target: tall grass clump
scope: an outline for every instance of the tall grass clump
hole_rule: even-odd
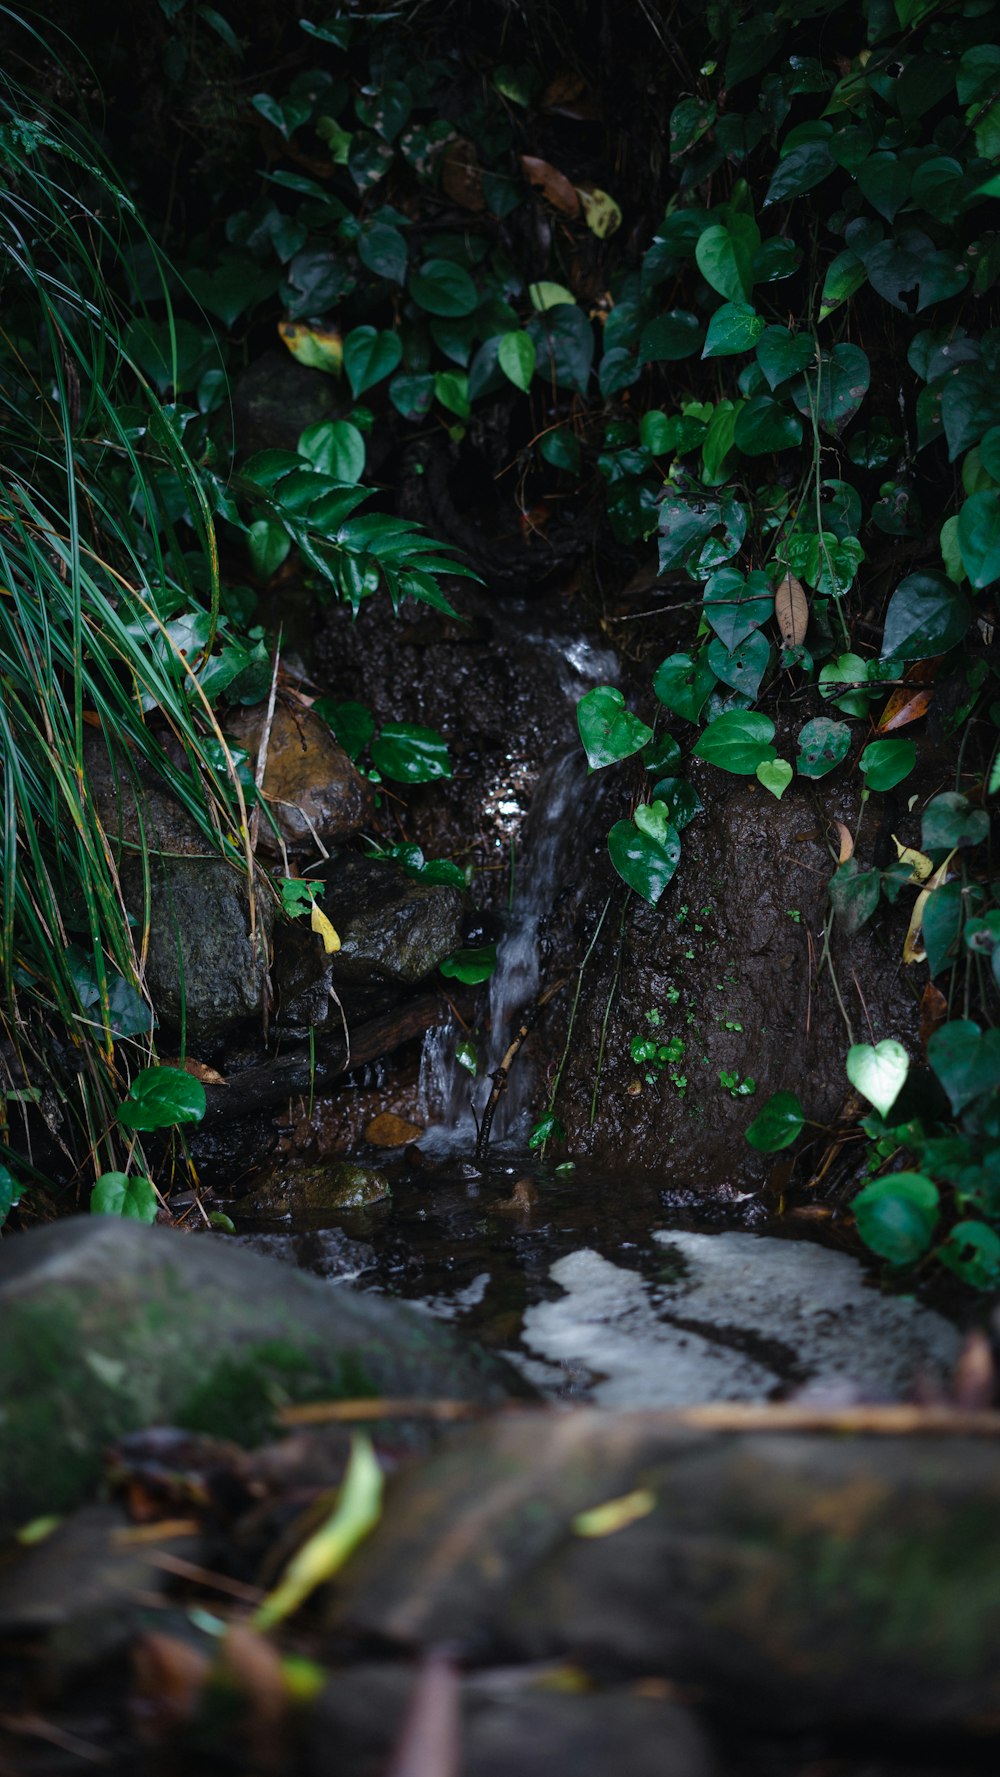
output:
[[[130,1159],[114,1114],[133,1071],[153,1058],[155,1020],[142,973],[148,933],[149,871],[145,850],[146,909],[125,909],[111,841],[95,804],[86,765],[88,747],[105,745],[118,768],[164,781],[215,846],[248,864],[247,822],[239,783],[210,705],[212,663],[224,634],[211,488],[182,443],[183,417],[157,397],[129,355],[129,332],[152,270],[173,337],[168,287],[155,247],[95,143],[73,119],[47,109],[0,73],[0,832],[2,839],[0,966],[0,1134],[27,1152],[42,1118],[78,1177],[91,1176]]]

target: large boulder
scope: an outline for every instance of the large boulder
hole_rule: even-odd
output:
[[[306,707],[278,702],[272,712],[261,791],[278,831],[277,836],[265,819],[260,822],[259,842],[261,849],[277,856],[282,850],[315,858],[324,855],[327,848],[357,831],[370,816],[375,802],[372,788],[334,737],[328,725]],[[266,724],[266,708],[258,705],[227,716],[226,732],[250,753],[254,769]]]
[[[65,1219],[3,1241],[0,1251],[0,1314],[5,1329],[0,1354],[0,1529],[73,1505],[95,1483],[104,1447],[128,1431],[167,1422],[252,1444],[273,1433],[281,1405],[300,1400],[384,1396],[445,1397],[496,1403],[525,1386],[506,1368],[417,1311],[308,1277],[219,1238],[97,1216]]]
[[[326,865],[318,874],[327,887],[321,905],[341,936],[341,949],[333,959],[333,978],[338,987],[382,981],[409,987],[428,977],[464,941],[463,920],[468,905],[464,894],[454,887],[411,880],[396,864],[346,854]]]
[[[215,1040],[262,1013],[267,993],[269,948],[274,919],[274,894],[261,872],[256,874],[252,898],[248,876],[238,860],[230,861],[215,851],[193,819],[149,769],[111,756],[100,738],[88,735],[85,756],[88,781],[116,862],[127,907],[141,923],[145,896],[144,846],[149,858],[150,926],[145,978],[159,1022],[175,1031],[183,1025],[190,1045]]]

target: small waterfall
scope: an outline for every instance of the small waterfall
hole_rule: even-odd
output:
[[[540,987],[539,930],[563,885],[579,880],[578,862],[573,852],[579,805],[585,792],[586,760],[574,733],[576,700],[593,684],[615,682],[618,664],[611,653],[594,649],[582,639],[520,637],[519,647],[542,647],[553,660],[567,706],[566,747],[539,773],[518,844],[513,898],[489,991],[489,1039],[480,1045],[478,1079],[474,1080],[454,1057],[461,1033],[453,1023],[429,1031],[423,1045],[419,1086],[420,1115],[428,1121],[427,1147],[472,1148],[476,1139],[476,1118],[481,1116],[491,1088],[491,1078],[517,1028],[518,1015],[534,1003]],[[495,1113],[493,1139],[527,1134],[526,1114],[532,1095],[530,1042],[524,1055],[518,1057]]]

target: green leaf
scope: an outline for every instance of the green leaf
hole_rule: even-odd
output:
[[[460,421],[468,420],[471,413],[468,376],[462,371],[447,371],[436,374],[434,380],[434,393],[437,400],[449,411],[455,414]]]
[[[864,263],[849,249],[837,255],[828,268],[822,290],[818,319],[823,320],[862,286],[867,275]]]
[[[714,499],[689,500],[668,492],[660,502],[658,525],[660,535],[659,546],[659,572],[683,565],[695,546],[703,541],[718,525],[722,517],[720,504]]]
[[[826,717],[819,717],[804,723],[798,737],[797,771],[802,776],[814,779],[824,776],[842,762],[850,749],[851,731],[847,724],[838,722]]]
[[[775,752],[772,744],[775,732],[774,723],[762,713],[750,711],[730,711],[721,715],[708,725],[693,750],[695,755],[720,768],[736,775],[754,776],[759,764],[774,758]]]
[[[938,1256],[947,1267],[965,1282],[976,1288],[984,1290],[994,1289],[1000,1281],[1000,1235],[981,1221],[964,1220],[955,1224],[938,1250]]]
[[[11,1209],[19,1203],[21,1195],[21,1186],[19,1182],[6,1166],[0,1164],[0,1228],[5,1223]]]
[[[698,268],[711,287],[730,302],[749,303],[753,286],[753,260],[760,243],[760,231],[749,216],[739,214],[732,217],[728,226],[713,223],[701,233],[697,242],[695,255]]]
[[[891,223],[909,195],[912,175],[909,163],[898,158],[894,153],[883,151],[869,155],[857,169],[856,176],[858,186],[874,209]]]
[[[750,700],[755,699],[770,662],[771,650],[769,640],[760,630],[756,630],[731,651],[717,637],[710,640],[707,650],[707,661],[716,678]]]
[[[772,617],[774,609],[774,595],[766,574],[761,570],[753,570],[746,579],[736,568],[724,567],[714,574],[706,584],[704,594],[704,615],[727,650],[732,650]]]
[[[953,1020],[940,1027],[929,1039],[927,1050],[929,1063],[948,1096],[953,1113],[958,1116],[967,1105],[982,1094],[1000,1085],[1000,1029],[991,1029],[982,1034],[979,1026],[971,1020]]]
[[[571,291],[561,284],[545,280],[529,284],[528,289],[530,300],[535,311],[541,313],[556,307],[566,305],[575,306],[576,300]]]
[[[956,792],[944,792],[931,799],[923,812],[921,826],[921,848],[928,852],[936,851],[949,852],[956,848],[965,848],[977,845],[989,836],[990,818],[985,810],[972,804],[966,796]]]
[[[497,357],[501,370],[516,387],[525,392],[529,389],[534,374],[536,362],[536,350],[534,341],[526,331],[516,330],[506,334],[500,339]]]
[[[471,314],[477,308],[479,300],[476,288],[467,271],[454,261],[442,258],[430,258],[417,270],[411,272],[408,283],[409,293],[416,304],[430,314],[444,316],[462,316]]]
[[[985,588],[1000,578],[1000,489],[990,489],[974,493],[962,506],[958,515],[958,539],[963,565],[971,583],[977,589]]]
[[[381,774],[395,782],[422,783],[453,776],[447,742],[437,731],[423,727],[400,723],[385,725],[371,744],[372,762]]]
[[[534,1126],[528,1139],[528,1146],[532,1151],[541,1148],[549,1141],[563,1141],[567,1138],[565,1126],[555,1114],[550,1112],[543,1115]]]
[[[956,959],[964,914],[964,890],[961,881],[943,884],[929,893],[921,920],[921,933],[929,973],[932,979]]]
[[[805,1115],[797,1094],[787,1090],[779,1090],[770,1096],[745,1132],[747,1141],[759,1152],[772,1153],[788,1147],[795,1141],[804,1126]]]
[[[882,1117],[886,1119],[908,1075],[910,1063],[907,1051],[896,1039],[884,1039],[876,1045],[858,1043],[849,1048],[846,1059],[846,1070],[849,1081],[876,1109]]]
[[[757,766],[755,775],[762,786],[779,800],[793,779],[794,773],[791,764],[787,761],[779,758],[772,761],[766,761]]]
[[[312,707],[314,712],[329,724],[339,744],[352,760],[356,761],[375,733],[375,721],[371,711],[367,706],[355,701],[336,702],[332,699],[324,697],[316,700]]]
[[[641,363],[677,361],[693,356],[699,349],[704,338],[704,329],[697,315],[684,310],[671,310],[657,316],[645,324],[640,337],[639,356]]]
[[[918,572],[906,576],[893,594],[887,610],[882,642],[882,658],[920,659],[945,653],[963,639],[971,622],[971,608],[965,596],[945,575],[932,572]]]
[[[149,1177],[133,1177],[121,1172],[113,1171],[102,1174],[95,1182],[90,1199],[91,1214],[104,1214],[137,1221],[148,1225],[155,1222],[158,1208],[157,1195]]]
[[[857,346],[844,343],[835,346],[831,352],[822,352],[819,366],[808,369],[799,383],[793,384],[790,393],[800,412],[809,419],[813,414],[821,427],[838,434],[858,410],[868,390],[870,382],[870,366],[866,354]]]
[[[402,345],[399,335],[390,331],[379,331],[373,326],[365,325],[353,328],[344,341],[344,367],[355,398],[394,371],[402,359]]]
[[[703,653],[695,657],[685,653],[676,653],[665,659],[657,670],[653,683],[654,694],[668,709],[693,723],[697,722],[716,681]]]
[[[797,447],[801,443],[803,430],[800,418],[786,406],[766,394],[757,393],[742,406],[736,417],[733,440],[737,448],[748,456],[761,456]]]
[[[880,872],[875,869],[862,872],[856,860],[852,858],[838,867],[829,883],[829,894],[832,907],[848,936],[852,936],[866,923],[878,907],[880,891]]]
[[[816,344],[812,334],[804,332],[793,334],[786,327],[773,325],[765,328],[757,342],[755,354],[769,387],[772,391],[789,378],[804,371],[816,361]]]
[[[457,979],[468,985],[477,985],[489,979],[495,969],[497,952],[495,943],[477,947],[461,949],[453,953],[440,964],[440,971],[445,977]]]
[[[765,321],[747,302],[727,302],[711,315],[701,358],[735,354],[753,349],[765,328]]]
[[[852,1207],[859,1235],[872,1250],[893,1265],[900,1266],[915,1263],[930,1248],[939,1213],[939,1193],[933,1182],[921,1173],[900,1172],[876,1180],[865,1187],[853,1200]]]
[[[913,740],[893,738],[871,741],[862,752],[859,762],[859,769],[865,776],[868,789],[872,791],[885,791],[894,787],[908,776],[916,764],[916,744]]]
[[[675,829],[665,822],[660,826],[664,838],[656,839],[641,831],[634,821],[624,820],[615,823],[608,835],[608,851],[615,869],[625,883],[651,905],[655,905],[675,872],[681,853],[681,842]]]
[[[829,138],[820,137],[800,142],[783,155],[772,177],[764,203],[764,207],[783,201],[813,189],[837,169],[838,164],[834,156]]]
[[[319,470],[344,483],[359,483],[364,472],[366,457],[366,449],[363,436],[353,424],[346,420],[320,422],[306,428],[299,437],[299,452]]]
[[[575,474],[580,470],[580,447],[578,438],[568,426],[557,426],[543,434],[539,442],[539,447],[542,457],[554,467]]]
[[[126,1128],[149,1131],[200,1121],[206,1110],[205,1090],[201,1082],[181,1069],[164,1066],[153,1066],[140,1071],[132,1081],[129,1094],[118,1110],[118,1119]]]
[[[615,686],[598,686],[580,699],[577,708],[578,729],[592,771],[626,758],[639,751],[653,738],[653,731],[625,707],[624,696]]]
[[[407,269],[408,253],[406,240],[398,229],[387,223],[373,223],[370,227],[362,231],[357,240],[357,251],[362,263],[375,274],[400,285],[404,283]]]
[[[663,803],[667,813],[667,819],[679,834],[703,809],[703,803],[695,788],[688,780],[678,777],[666,777],[658,780],[653,789],[653,798]]]
[[[248,531],[248,548],[252,570],[259,580],[268,581],[286,559],[291,547],[291,539],[283,525],[274,520],[262,519],[250,524]]]
[[[536,346],[538,377],[545,382],[586,395],[594,354],[594,336],[591,322],[580,308],[561,305],[534,318],[529,322],[528,331]]]
[[[400,373],[393,378],[389,386],[389,397],[393,405],[403,418],[413,420],[423,419],[429,411],[434,397],[435,378],[431,373],[415,374]]]

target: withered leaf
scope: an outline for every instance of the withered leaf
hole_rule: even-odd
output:
[[[190,1057],[183,1060],[179,1057],[161,1061],[160,1065],[184,1071],[205,1085],[227,1086],[229,1082],[215,1069],[207,1064]]]
[[[470,211],[481,212],[486,208],[482,182],[482,173],[477,158],[474,144],[469,139],[460,137],[450,142],[442,157],[441,166],[441,182],[443,191],[453,202]]]
[[[521,155],[520,162],[524,176],[535,189],[540,190],[555,209],[570,217],[578,217],[580,210],[580,198],[576,189],[568,178],[548,162],[532,156]]]
[[[775,617],[783,640],[788,647],[799,646],[804,642],[809,622],[809,601],[801,582],[793,575],[786,573],[778,585],[775,595]]]
[[[926,713],[934,694],[933,682],[939,663],[935,661],[912,662],[907,668],[904,675],[905,682],[890,697],[878,721],[876,732],[882,734],[892,732],[920,718]]]
[[[854,848],[854,839],[845,823],[838,820],[833,823],[838,831],[839,839],[839,846],[838,865],[846,862],[853,856]]]
[[[948,1002],[946,996],[932,981],[928,981],[921,996],[919,1036],[921,1047],[925,1056],[930,1038],[948,1018]]]

